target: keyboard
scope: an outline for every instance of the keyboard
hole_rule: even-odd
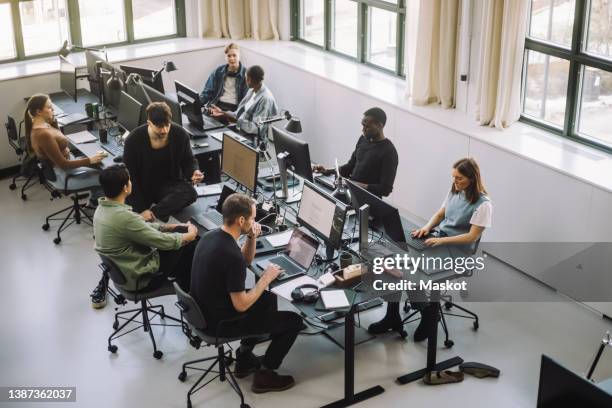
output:
[[[405,236],[407,245],[419,251],[421,251],[427,248],[424,243],[424,242],[429,236],[425,238],[416,238],[412,237],[411,232],[416,229],[421,227],[409,221],[402,219],[402,227],[404,231]]]
[[[286,274],[293,274],[297,273],[302,272],[302,269],[297,266],[290,261],[286,258],[282,256],[278,256],[270,259],[270,263],[273,263],[277,265],[282,269],[283,269]]]
[[[223,215],[216,210],[210,210],[202,214],[199,214],[193,217],[195,222],[208,230],[215,229],[223,225]]]
[[[222,123],[213,118],[204,115],[202,116],[203,122],[203,129],[206,130],[211,130],[224,127],[226,126]]]
[[[123,153],[123,146],[118,145],[116,141],[112,138],[113,137],[109,138],[107,143],[100,143],[100,146],[109,153],[113,156],[121,156]]]
[[[333,190],[336,188],[333,176],[318,175],[314,177],[314,181],[320,184],[321,184],[329,189]]]

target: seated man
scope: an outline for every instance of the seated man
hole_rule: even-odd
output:
[[[257,339],[250,338],[243,340],[237,352],[236,377],[243,378],[255,371],[251,390],[256,393],[286,390],[294,385],[293,376],[281,376],[275,372],[290,349],[299,333],[304,327],[299,315],[293,312],[277,310],[277,296],[265,289],[280,274],[280,268],[276,265],[269,265],[253,289],[245,290],[246,268],[254,259],[257,237],[261,231],[260,225],[254,222],[256,210],[255,202],[244,194],[231,194],[222,205],[224,224],[220,229],[210,231],[200,240],[194,256],[191,289],[191,294],[200,306],[210,328],[214,330],[218,326],[220,321],[246,314],[241,320],[218,327],[222,336],[270,335],[272,339],[260,368],[260,360],[251,353]],[[237,243],[238,237],[247,233],[247,240],[241,249]]]
[[[364,114],[362,121],[362,134],[359,138],[354,151],[351,156],[349,162],[339,167],[340,176],[351,180],[378,197],[388,196],[392,192],[398,164],[398,154],[392,142],[385,138],[383,130],[386,123],[386,114],[382,109],[375,107],[367,110]],[[334,173],[334,169],[327,169],[321,165],[314,165],[312,171],[328,174]]]
[[[179,125],[171,122],[172,114],[167,104],[163,102],[153,102],[147,108],[147,124],[138,127],[130,133],[125,142],[123,157],[124,162],[128,168],[134,184],[134,193],[129,199],[129,203],[133,206],[135,211],[141,213],[147,222],[157,219],[167,222],[169,216],[188,206],[197,199],[197,194],[192,184],[201,182],[204,176],[197,168],[197,164],[192,153],[189,137],[185,130]]]
[[[236,122],[239,129],[244,132],[251,134],[257,134],[258,132],[256,121],[273,117],[279,114],[279,110],[273,95],[263,82],[264,78],[264,71],[259,65],[253,65],[246,72],[246,82],[249,88],[247,94],[240,102],[236,111],[226,111],[215,105],[211,107],[210,112],[211,116],[221,120],[226,120],[230,122]],[[261,135],[263,139],[268,133],[268,125],[263,125]]]
[[[210,75],[207,80],[203,90],[200,95],[201,105],[208,105],[213,104],[217,105],[220,109],[228,111],[235,111],[239,103],[244,97],[248,91],[248,87],[246,81],[246,69],[240,61],[240,55],[239,46],[234,43],[230,43],[225,47],[224,51],[227,64],[218,66]]]
[[[125,201],[132,191],[132,185],[128,171],[122,164],[105,168],[100,174],[99,180],[105,196],[99,199],[97,208],[94,214],[93,225],[95,240],[95,251],[112,259],[124,275],[127,281],[122,287],[127,290],[155,289],[165,283],[168,277],[174,277],[182,285],[189,286],[192,260],[196,244],[197,228],[190,224],[186,224],[187,233],[172,232],[179,225],[148,223],[139,215],[133,212],[130,206],[126,205]],[[100,282],[103,284],[99,294],[100,302],[105,301],[105,291],[107,282]]]

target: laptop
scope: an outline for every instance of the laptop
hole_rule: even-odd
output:
[[[256,265],[264,271],[271,263],[279,265],[284,271],[279,275],[278,280],[284,280],[299,275],[303,275],[308,271],[317,251],[319,244],[316,239],[297,228],[293,231],[286,251],[274,257],[257,262]]]
[[[226,185],[224,185],[218,200],[217,205],[213,208],[211,208],[204,212],[193,217],[192,218],[195,222],[203,227],[208,230],[217,229],[223,225],[223,217],[221,212],[223,204],[227,197],[235,192],[235,191]]]

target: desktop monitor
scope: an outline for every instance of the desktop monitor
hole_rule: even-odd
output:
[[[129,81],[126,83],[126,89],[128,94],[141,103],[143,107],[141,117],[140,123],[146,123],[146,107],[150,104],[147,98],[147,94],[151,102],[165,102],[169,106],[172,113],[172,121],[182,126],[181,108],[177,101],[149,86],[143,83],[142,89],[139,84]],[[143,93],[143,89],[146,94]]]
[[[76,70],[76,67],[71,63],[63,56],[59,56],[60,60],[60,84],[61,90],[74,99],[75,103],[77,100]]]
[[[312,166],[310,159],[308,143],[301,140],[276,127],[272,127],[273,137],[276,154],[285,153],[286,155],[286,167],[306,180],[313,182]]]
[[[190,123],[197,127],[199,129],[203,129],[204,124],[202,114],[202,110],[199,93],[178,81],[175,81],[175,85],[178,102],[181,108],[182,113],[186,115]]]
[[[259,156],[256,150],[240,142],[227,134],[223,134],[221,171],[228,176],[254,193],[256,189]]]
[[[346,180],[351,196],[352,206],[355,208],[360,208],[365,204],[369,205],[369,215],[372,217],[375,224],[383,227],[386,234],[395,242],[406,242],[405,234],[403,229],[399,212],[396,208],[385,202],[380,198],[359,186],[350,180]]]
[[[612,406],[612,395],[595,384],[562,366],[547,356],[542,354],[540,377],[537,404],[537,408],[578,407],[603,408]]]
[[[117,121],[122,128],[130,132],[137,127],[138,127],[141,122],[142,104],[125,92],[121,91],[120,96],[119,107],[117,117]]]
[[[163,94],[164,94],[164,90],[162,77],[161,73],[157,74],[159,72],[157,70],[135,67],[132,66],[120,65],[121,70],[125,72],[127,76],[133,73],[137,74],[141,77],[144,84],[148,85]]]
[[[306,227],[316,235],[323,239],[329,247],[336,249],[341,247],[342,234],[344,227],[347,209],[345,205],[328,194],[319,189],[312,183],[305,180],[302,192],[302,196],[297,217],[298,222]]]

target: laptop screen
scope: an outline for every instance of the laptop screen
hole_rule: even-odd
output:
[[[300,230],[296,228],[293,232],[288,245],[287,251],[290,258],[305,269],[308,269],[315,255],[319,245],[318,241]]]

